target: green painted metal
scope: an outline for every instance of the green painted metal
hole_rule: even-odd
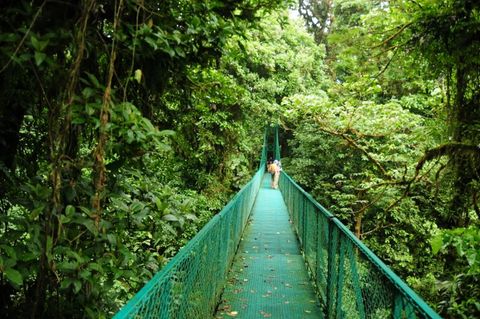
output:
[[[279,127],[277,124],[274,129],[274,142],[275,158],[276,160],[280,160],[281,158],[280,152],[279,137]]]
[[[370,318],[374,319],[391,318],[399,319],[428,318],[441,318],[432,309],[331,213],[318,203],[283,171],[280,180],[280,189],[314,286],[324,313],[319,313],[317,308],[302,312],[302,305],[291,313],[280,313],[288,308],[278,307],[278,318],[303,318],[312,315],[318,318]],[[263,183],[269,183],[264,177],[267,153],[272,152],[277,159],[281,159],[277,125],[274,129],[274,140],[267,143],[271,128],[266,129],[259,169],[251,181],[158,273],[115,315],[114,319],[133,318],[150,318],[181,319],[212,318],[226,283],[226,279],[263,179]],[[311,293],[296,299],[286,293],[275,297],[300,305],[306,300],[313,300]],[[255,275],[256,271],[261,268],[274,269],[275,263],[256,261],[246,268]],[[292,272],[268,279],[284,282],[304,272],[297,268]],[[273,219],[256,225],[267,232],[272,227],[278,231],[279,222]],[[253,308],[255,313],[244,318],[268,318],[273,312]],[[236,310],[230,308],[230,315],[239,316],[246,308]],[[254,205],[271,205],[272,199],[267,199]],[[240,272],[241,267],[233,265],[233,273]],[[273,294],[273,290],[267,290],[264,299]],[[273,199],[274,203],[282,203],[281,197]],[[240,259],[243,255],[245,248],[240,248]],[[279,248],[294,249],[286,244]],[[281,196],[277,190],[271,190],[277,196]],[[229,294],[228,285],[223,300]],[[296,260],[293,265],[304,265]],[[266,243],[274,244],[271,237]],[[247,239],[249,232],[248,228],[244,235]],[[269,289],[259,285],[256,289]],[[262,248],[257,247],[258,254]]]
[[[267,153],[265,139],[259,168],[252,180],[237,193],[231,201],[184,247],[180,250],[176,256],[139,291],[114,317],[114,319],[133,318],[160,318],[171,319],[210,318],[214,312],[224,286],[224,281],[238,246],[244,228],[246,224],[264,175]]]
[[[227,280],[225,290],[221,297],[222,301],[214,318],[230,318],[234,317],[238,319],[263,318],[289,319],[302,318],[323,318],[323,313],[306,269],[303,258],[296,239],[293,228],[289,221],[289,216],[280,191],[270,187],[271,174],[265,174],[262,186],[259,192],[237,253]]]
[[[280,160],[280,154],[281,148],[279,142],[279,140],[278,125],[270,125],[272,126],[267,126],[265,129],[265,133],[267,145],[267,151],[269,160],[270,159],[275,160],[275,159]]]
[[[393,318],[398,319],[409,318],[442,318],[434,311],[387,266],[332,214],[318,203],[286,174],[282,172],[280,179],[280,189],[283,195],[304,252],[305,260],[317,288],[321,301],[325,306],[327,318]],[[320,233],[312,235],[316,231]]]

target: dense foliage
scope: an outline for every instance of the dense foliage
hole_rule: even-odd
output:
[[[5,317],[109,318],[223,206],[227,199],[247,181],[258,163],[263,127],[270,122],[282,125],[284,168],[319,201],[339,217],[444,317],[465,318],[480,315],[479,257],[480,129],[479,87],[480,5],[474,0],[416,1],[333,0],[299,0],[297,10],[304,19],[288,17],[286,0],[199,1],[87,0],[78,1],[3,1],[0,18],[0,310]]]
[[[284,100],[286,129],[293,129],[295,137],[289,144],[289,163],[284,163],[294,177],[321,202],[338,216],[384,260],[423,296],[443,316],[450,318],[472,318],[480,315],[478,267],[480,209],[478,204],[480,172],[480,126],[479,89],[480,64],[478,58],[480,47],[480,14],[478,1],[426,1],[313,0],[300,2],[300,13],[305,15],[310,30],[322,34],[316,39],[328,48],[326,60],[331,82],[322,94],[297,95]],[[305,3],[310,3],[310,10],[305,10]],[[326,8],[320,14],[318,8]]]
[[[260,17],[285,5],[284,1],[94,1],[63,2],[47,1],[3,1],[0,13],[0,208],[0,305],[3,317],[86,317],[99,318],[109,316],[130,298],[222,206],[230,195],[248,180],[261,146],[261,135],[266,117],[254,115],[255,99],[248,89],[223,69],[222,55],[232,54],[228,40],[234,37],[244,37],[247,31],[257,25]]]

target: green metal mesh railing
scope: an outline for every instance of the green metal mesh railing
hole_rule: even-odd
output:
[[[275,159],[279,160],[281,159],[280,150],[279,136],[279,132],[278,125],[274,127],[274,145],[275,155]]]
[[[280,179],[280,189],[282,193],[304,253],[305,260],[309,268],[322,303],[325,307],[325,314],[327,318],[336,318],[363,319],[404,318],[408,319],[419,318],[441,318],[350,231],[334,216],[318,203],[286,174],[282,172]]]
[[[113,319],[134,318],[211,318],[224,286],[224,281],[238,246],[243,229],[246,224],[263,177],[266,163],[266,142],[264,141],[259,169],[251,181],[238,192],[235,196],[191,241],[158,273],[115,315]]]
[[[280,180],[280,189],[297,233],[304,255],[308,267],[325,313],[325,318],[372,319],[393,318],[397,319],[430,318],[440,318],[437,314],[336,218],[318,203],[286,174],[282,172]],[[280,148],[278,138],[278,126],[274,130],[274,140],[267,145],[268,135],[272,133],[272,129],[266,129],[262,155],[258,171],[251,181],[158,273],[134,296],[120,312],[115,315],[114,319],[127,318],[210,318],[213,314],[223,289],[226,276],[233,259],[260,186],[265,167],[268,150],[272,152],[276,159],[280,159]]]

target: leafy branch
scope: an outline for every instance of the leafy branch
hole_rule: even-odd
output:
[[[412,21],[401,26],[399,26],[397,31],[384,40],[379,44],[375,45],[374,48],[376,48],[384,46],[396,38],[407,28],[414,23]]]
[[[23,45],[25,41],[30,34],[30,32],[35,23],[39,16],[42,11],[43,8],[47,2],[47,0],[44,0],[42,4],[40,6],[33,18],[25,34],[17,46],[10,58],[4,66],[0,69],[0,73],[2,73],[10,64],[14,59],[17,54]]]
[[[416,168],[417,173],[424,167],[425,163],[439,157],[448,155],[450,156],[454,156],[462,154],[465,155],[474,155],[479,161],[480,157],[480,146],[476,145],[467,144],[461,143],[447,143],[449,144],[444,144],[429,150],[425,152],[424,156],[418,161]]]
[[[340,137],[346,141],[350,145],[364,154],[368,159],[381,173],[386,179],[390,180],[394,179],[392,177],[386,170],[381,163],[372,156],[365,148],[360,145],[353,139],[345,133],[339,132],[332,130],[326,128],[322,126],[321,119],[316,117],[316,120],[319,125],[319,130],[326,133],[336,136]]]

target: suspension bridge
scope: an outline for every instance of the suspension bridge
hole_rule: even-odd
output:
[[[243,318],[247,319],[264,318],[344,318],[348,319],[419,318],[441,318],[428,305],[331,213],[318,203],[307,193],[285,172],[281,172],[279,189],[271,189],[270,176],[265,170],[268,151],[272,152],[276,159],[280,159],[278,129],[266,130],[259,168],[255,175],[207,225],[115,315],[114,319],[134,318],[195,319]]]

